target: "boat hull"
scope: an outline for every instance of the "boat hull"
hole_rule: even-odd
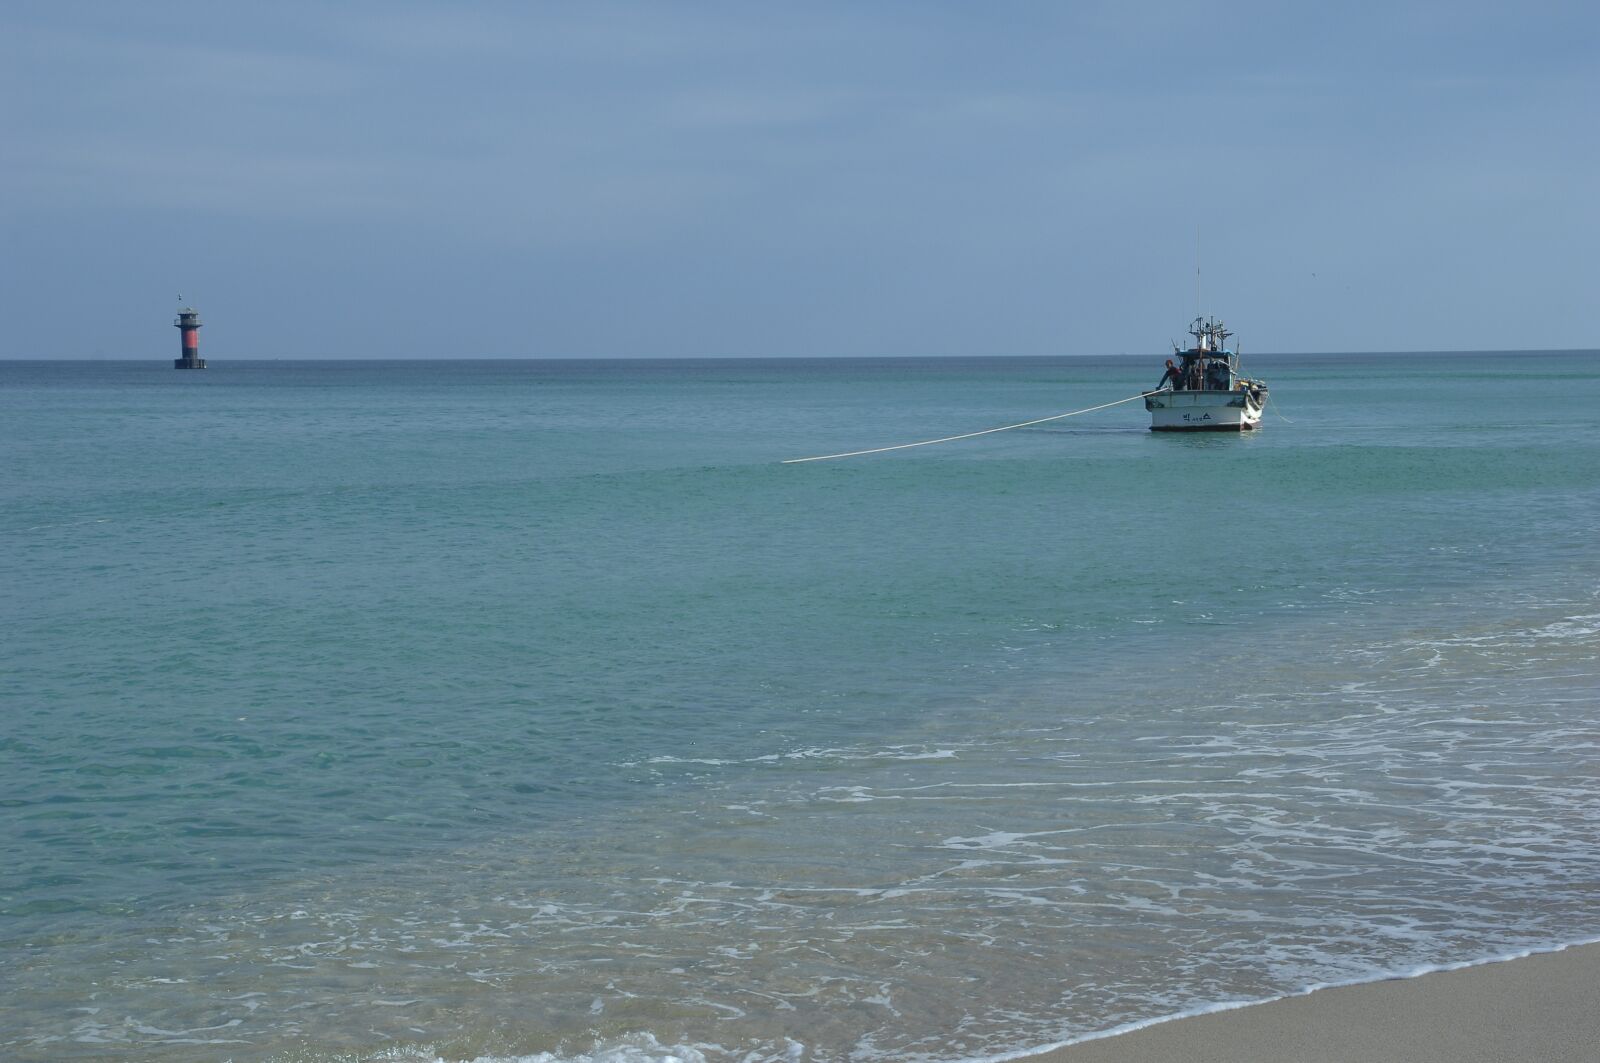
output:
[[[1242,432],[1259,427],[1267,393],[1263,388],[1258,390],[1210,391],[1165,391],[1145,396],[1145,405],[1152,418],[1151,431],[1189,432],[1204,431]]]

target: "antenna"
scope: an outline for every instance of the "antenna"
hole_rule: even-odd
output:
[[[1201,315],[1201,234],[1198,224],[1196,230],[1196,276],[1195,280],[1196,298],[1196,315],[1198,319]]]

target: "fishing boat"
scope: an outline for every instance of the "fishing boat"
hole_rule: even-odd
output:
[[[1269,391],[1264,382],[1239,375],[1239,353],[1227,347],[1227,338],[1234,335],[1218,320],[1197,317],[1188,331],[1194,342],[1187,350],[1174,345],[1174,358],[1167,361],[1167,371],[1156,391],[1144,393],[1145,405],[1151,415],[1151,431],[1243,431],[1258,428]]]

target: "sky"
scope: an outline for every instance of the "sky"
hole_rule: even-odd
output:
[[[722,3],[93,2],[9,0],[0,5],[0,358],[164,358],[176,356],[178,299],[202,310],[201,355],[211,358],[950,356],[1164,354],[1198,310],[1227,320],[1246,352],[1600,348],[1600,6],[1592,3],[992,2]]]

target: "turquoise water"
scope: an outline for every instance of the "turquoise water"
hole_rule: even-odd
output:
[[[782,466],[781,459],[933,438],[1107,402],[1154,385],[1161,359],[623,362],[218,362],[201,374],[160,363],[0,363],[0,1055],[27,1060],[664,1059],[959,1060],[1047,1045],[1164,1014],[1600,936],[1600,788],[1594,706],[1600,695],[1600,427],[1579,395],[1600,385],[1600,353],[1250,358],[1274,390],[1264,430],[1242,437],[1153,435],[1138,404],[981,439],[837,462]]]

